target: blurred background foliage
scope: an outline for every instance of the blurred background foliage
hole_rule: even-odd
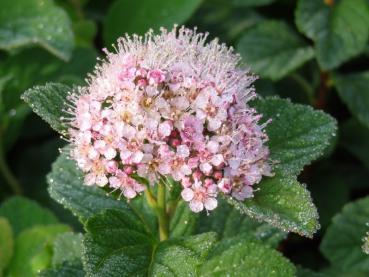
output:
[[[53,211],[61,221],[67,223],[76,230],[81,229],[76,220],[49,197],[45,177],[58,154],[58,149],[66,143],[20,100],[20,95],[30,87],[52,81],[76,85],[83,84],[87,73],[92,71],[97,57],[102,56],[102,48],[110,49],[117,38],[127,33],[143,34],[150,28],[156,30],[161,26],[171,28],[175,23],[197,28],[202,32],[210,32],[210,38],[218,37],[220,41],[234,47],[241,55],[244,63],[260,76],[255,85],[259,94],[263,96],[277,95],[297,103],[307,104],[329,113],[339,121],[339,131],[322,159],[305,168],[299,180],[307,184],[319,211],[322,228],[313,240],[290,235],[277,248],[298,265],[317,271],[324,270],[327,275],[336,276],[343,274],[341,269],[351,272],[369,272],[369,259],[361,251],[361,240],[368,228],[364,224],[369,221],[369,200],[365,197],[369,191],[369,0],[141,0],[137,1],[123,0],[0,0],[0,200],[4,201],[14,195],[21,195],[32,199]],[[6,224],[0,220],[0,228],[6,235]],[[309,270],[301,270],[301,274],[313,275]],[[4,209],[5,203],[0,209],[0,216]],[[38,268],[37,260],[33,263]]]

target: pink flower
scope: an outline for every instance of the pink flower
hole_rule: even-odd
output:
[[[204,129],[202,121],[193,116],[187,116],[181,121],[180,126],[180,135],[183,141],[183,142],[191,144],[197,144],[201,143],[204,139],[203,135],[203,131]]]
[[[237,200],[242,201],[246,199],[246,198],[250,198],[253,197],[253,188],[247,185],[245,185],[239,189],[233,190],[232,195],[232,197],[236,198]]]
[[[263,130],[267,124],[258,124],[262,116],[248,106],[248,101],[255,97],[254,89],[251,85],[255,78],[244,68],[240,67],[239,56],[224,45],[219,45],[217,41],[206,42],[206,35],[181,27],[169,31],[162,29],[160,34],[147,33],[144,39],[138,36],[119,38],[115,53],[107,52],[107,58],[96,66],[94,73],[90,75],[86,86],[78,89],[68,97],[69,101],[67,111],[72,117],[68,119],[70,140],[72,144],[71,156],[85,175],[85,184],[109,187],[114,190],[120,190],[122,195],[128,199],[133,199],[146,188],[133,179],[133,173],[145,179],[153,185],[163,176],[170,176],[176,181],[182,181],[182,199],[188,202],[192,211],[213,210],[217,205],[216,196],[220,193],[232,196],[242,201],[253,196],[253,188],[263,177],[273,175],[269,160],[269,151],[265,143],[269,139]]]
[[[109,178],[109,181],[112,188],[119,189],[121,190],[123,195],[128,199],[132,199],[133,198],[139,193],[143,192],[145,189],[145,187],[137,182],[122,171],[118,171],[116,175]]]
[[[226,194],[229,194],[230,193],[232,189],[232,185],[230,179],[228,178],[224,178],[218,183],[218,187],[220,191]]]
[[[165,75],[164,71],[163,71],[159,69],[154,69],[156,70],[150,70],[148,74],[148,76],[149,84],[154,85],[152,84],[157,84],[162,83],[165,79]]]
[[[189,206],[192,211],[196,213],[201,212],[204,208],[209,211],[215,209],[217,206],[217,202],[216,198],[217,190],[215,185],[211,185],[208,187],[202,186],[201,182],[196,181],[192,186],[193,187],[188,187],[184,189],[181,193],[182,198],[187,202],[189,202]]]

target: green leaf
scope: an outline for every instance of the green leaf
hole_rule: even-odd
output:
[[[159,243],[153,253],[152,262],[148,268],[150,276],[189,276],[193,275],[197,267],[202,264],[213,245],[216,239],[215,233],[205,233],[199,235],[167,240]]]
[[[369,272],[369,256],[362,251],[363,238],[367,232],[367,228],[366,224],[369,218],[369,197],[366,197],[345,205],[341,213],[338,214],[333,218],[332,223],[327,230],[320,246],[321,251],[328,260],[336,267],[349,272]]]
[[[17,48],[36,44],[41,46],[60,58],[67,60],[70,58],[74,43],[74,37],[70,20],[64,10],[56,6],[53,1],[35,0],[2,0],[0,3],[0,49],[2,49],[10,51]]]
[[[240,212],[228,204],[224,200],[218,199],[218,207],[208,215],[202,213],[197,231],[200,233],[212,231],[217,232],[220,238],[229,238],[238,236],[242,236],[262,241],[276,248],[282,239],[283,240],[288,234],[266,223],[260,222],[246,215],[240,214]]]
[[[141,197],[137,197],[129,201],[129,206],[136,214],[140,216],[141,220],[145,222],[145,224],[150,227],[149,228],[152,232],[153,234],[158,235],[158,224],[156,215],[155,211],[151,208],[147,202],[145,197],[143,196]]]
[[[87,186],[83,184],[83,174],[77,167],[74,161],[68,159],[67,154],[66,155],[67,149],[63,149],[62,153],[53,164],[51,173],[46,177],[50,187],[48,188],[50,196],[56,201],[61,204],[79,218],[81,222],[85,222],[89,217],[97,213],[106,209],[120,209],[124,211],[131,210],[125,201],[119,201],[109,196],[102,190],[96,187]]]
[[[223,276],[235,277],[238,276],[279,276],[284,277],[296,275],[296,270],[293,264],[285,258],[277,251],[257,241],[234,238],[221,241],[218,245],[209,255],[208,260],[201,266],[201,276],[212,276],[210,277]]]
[[[344,271],[340,268],[334,267],[330,267],[322,270],[317,277],[333,277],[331,276],[338,277],[367,277],[368,275],[367,273],[359,272],[348,271]],[[313,276],[308,276],[311,277],[315,277]]]
[[[172,238],[191,235],[195,229],[199,218],[199,214],[196,214],[190,210],[187,203],[183,201],[180,201],[176,208],[175,212],[171,219],[170,224],[170,237]],[[214,230],[210,230],[208,231],[212,231]]]
[[[24,277],[31,276],[35,276],[37,272],[49,266],[51,262],[52,252],[51,248],[53,241],[58,234],[69,231],[70,230],[68,226],[59,224],[59,225],[38,226],[25,230],[16,238],[14,255],[9,267],[9,276],[20,276]]]
[[[73,264],[76,263],[81,262],[81,250],[82,238],[83,238],[82,234],[78,234],[70,232],[69,233],[65,233],[58,235],[55,239],[53,246],[53,256],[52,261],[53,267],[61,266],[65,263]]]
[[[139,218],[131,213],[114,210],[107,210],[102,213],[94,216],[89,219],[86,225],[87,234],[85,236],[83,243],[83,259],[85,270],[89,276],[190,276],[194,275],[196,268],[205,258],[215,240],[215,235],[210,233],[189,237],[174,239],[170,239],[162,242],[158,242]]]
[[[341,75],[335,76],[334,81],[339,93],[340,98],[348,107],[351,113],[364,125],[369,128],[369,108],[368,110],[369,102],[369,90],[368,86],[369,78],[369,71],[365,72],[346,75]]]
[[[83,19],[77,21],[73,23],[73,28],[75,33],[76,39],[76,45],[88,47],[92,45],[96,36],[97,32],[97,25],[95,21],[87,19]]]
[[[262,76],[277,80],[282,78],[302,65],[314,56],[314,49],[306,45],[302,39],[286,24],[280,21],[271,21],[263,21],[245,32],[237,45],[237,49],[243,57],[245,63],[251,67],[251,69]]]
[[[53,243],[53,247],[52,268],[44,270],[37,276],[76,277],[81,276],[85,276],[85,272],[84,272],[81,259],[82,243],[82,234],[68,232],[57,235]]]
[[[2,272],[5,270],[9,263],[12,257],[13,253],[14,242],[13,239],[13,233],[10,225],[7,219],[3,217],[0,217],[0,276],[2,276]]]
[[[369,168],[369,157],[367,154],[369,150],[369,129],[365,126],[359,123],[357,120],[352,119],[345,122],[340,129],[340,133],[341,143],[344,148],[360,160]]]
[[[70,87],[62,84],[54,83],[48,83],[43,86],[36,86],[28,90],[22,95],[22,99],[29,104],[33,111],[37,114],[50,125],[53,129],[62,134],[65,135],[67,134],[67,127],[61,118],[66,116],[64,109],[65,104],[67,96],[72,90]]]
[[[151,28],[157,30],[161,27],[172,29],[174,23],[181,24],[187,20],[194,12],[200,4],[202,0],[163,0],[159,1],[145,0],[138,1],[118,0],[112,4],[107,14],[104,29],[105,44],[108,45],[115,42],[118,37],[122,36],[126,33],[131,34],[136,33],[143,34]]]
[[[31,200],[27,199],[23,197],[12,197],[1,204],[0,209],[0,216],[5,217],[9,222],[12,227],[15,237],[22,231],[28,228],[38,225],[42,225],[55,224],[59,222],[54,215],[48,210],[40,206],[35,202]]]
[[[322,68],[327,70],[335,68],[344,62],[364,51],[368,39],[369,29],[369,12],[366,0],[348,0],[332,1],[332,5],[327,5],[323,0],[299,0],[295,14],[297,27],[308,37],[315,41],[316,55],[319,63]]]
[[[295,177],[287,177],[278,175],[272,178],[264,178],[258,186],[259,190],[255,192],[254,197],[243,202],[238,201],[232,198],[228,198],[228,202],[236,207],[241,212],[259,220],[265,221],[275,227],[280,228],[284,231],[291,231],[305,236],[310,237],[319,229],[318,216],[317,211],[312,201],[310,194],[306,188],[297,181]]]
[[[19,98],[24,91],[34,85],[41,85],[48,81],[59,82],[72,85],[84,85],[86,74],[93,69],[96,62],[97,52],[92,48],[84,48],[80,47],[73,50],[73,57],[67,62],[58,59],[41,49],[31,48],[14,55],[8,56],[0,66],[0,75],[10,75],[11,79],[4,88],[4,101],[8,110],[14,108],[17,104],[22,103]]]
[[[47,269],[40,272],[39,277],[85,277],[86,275],[83,269],[83,267],[81,263],[77,264],[72,263],[64,263],[64,264],[55,268],[51,269]]]
[[[320,156],[325,148],[327,147],[332,136],[334,136],[337,128],[335,119],[321,111],[314,110],[309,106],[291,103],[290,101],[277,98],[266,98],[255,101],[253,105],[259,113],[263,114],[263,120],[272,119],[272,122],[267,125],[266,129],[269,139],[268,143],[271,155],[271,159],[277,162],[275,166],[275,171],[293,175],[300,173],[304,166],[309,164]]]
[[[231,1],[233,5],[241,7],[247,7],[262,6],[270,4],[274,2],[276,0],[233,0]]]

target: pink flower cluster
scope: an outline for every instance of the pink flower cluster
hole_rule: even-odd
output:
[[[192,211],[213,210],[217,205],[217,196],[220,192],[242,201],[253,196],[253,186],[259,182],[263,175],[271,175],[271,168],[268,162],[269,152],[265,144],[267,136],[263,130],[266,124],[258,125],[261,116],[246,103],[256,96],[251,84],[256,78],[239,65],[240,59],[232,50],[214,40],[206,43],[207,35],[183,27],[179,29],[175,28],[170,31],[162,29],[160,34],[155,35],[150,31],[144,37],[134,36],[119,39],[116,53],[107,53],[107,58],[97,66],[94,74],[90,76],[87,86],[80,88],[68,98],[73,105],[69,112],[72,116],[69,121],[71,127],[69,133],[73,146],[71,155],[85,175],[85,185],[107,186],[114,189],[119,189],[126,198],[130,199],[147,189],[134,176],[146,178],[153,185],[160,179],[170,176],[181,183],[183,200],[188,202]]]

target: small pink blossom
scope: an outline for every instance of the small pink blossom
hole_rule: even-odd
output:
[[[185,143],[193,144],[191,143],[197,144],[201,143],[203,140],[203,132],[204,128],[203,124],[200,120],[193,116],[186,116],[181,122],[180,130],[180,134],[182,139]]]
[[[215,209],[217,206],[216,194],[217,194],[216,190],[216,186],[212,185],[208,186],[209,187],[203,186],[201,182],[196,181],[191,187],[185,188],[181,193],[182,198],[187,202],[189,202],[189,206],[192,211],[196,213],[201,212],[204,208],[209,211]]]
[[[149,71],[148,76],[149,84],[154,85],[152,84],[157,84],[162,83],[165,79],[165,75],[164,71],[158,69],[154,69]]]

